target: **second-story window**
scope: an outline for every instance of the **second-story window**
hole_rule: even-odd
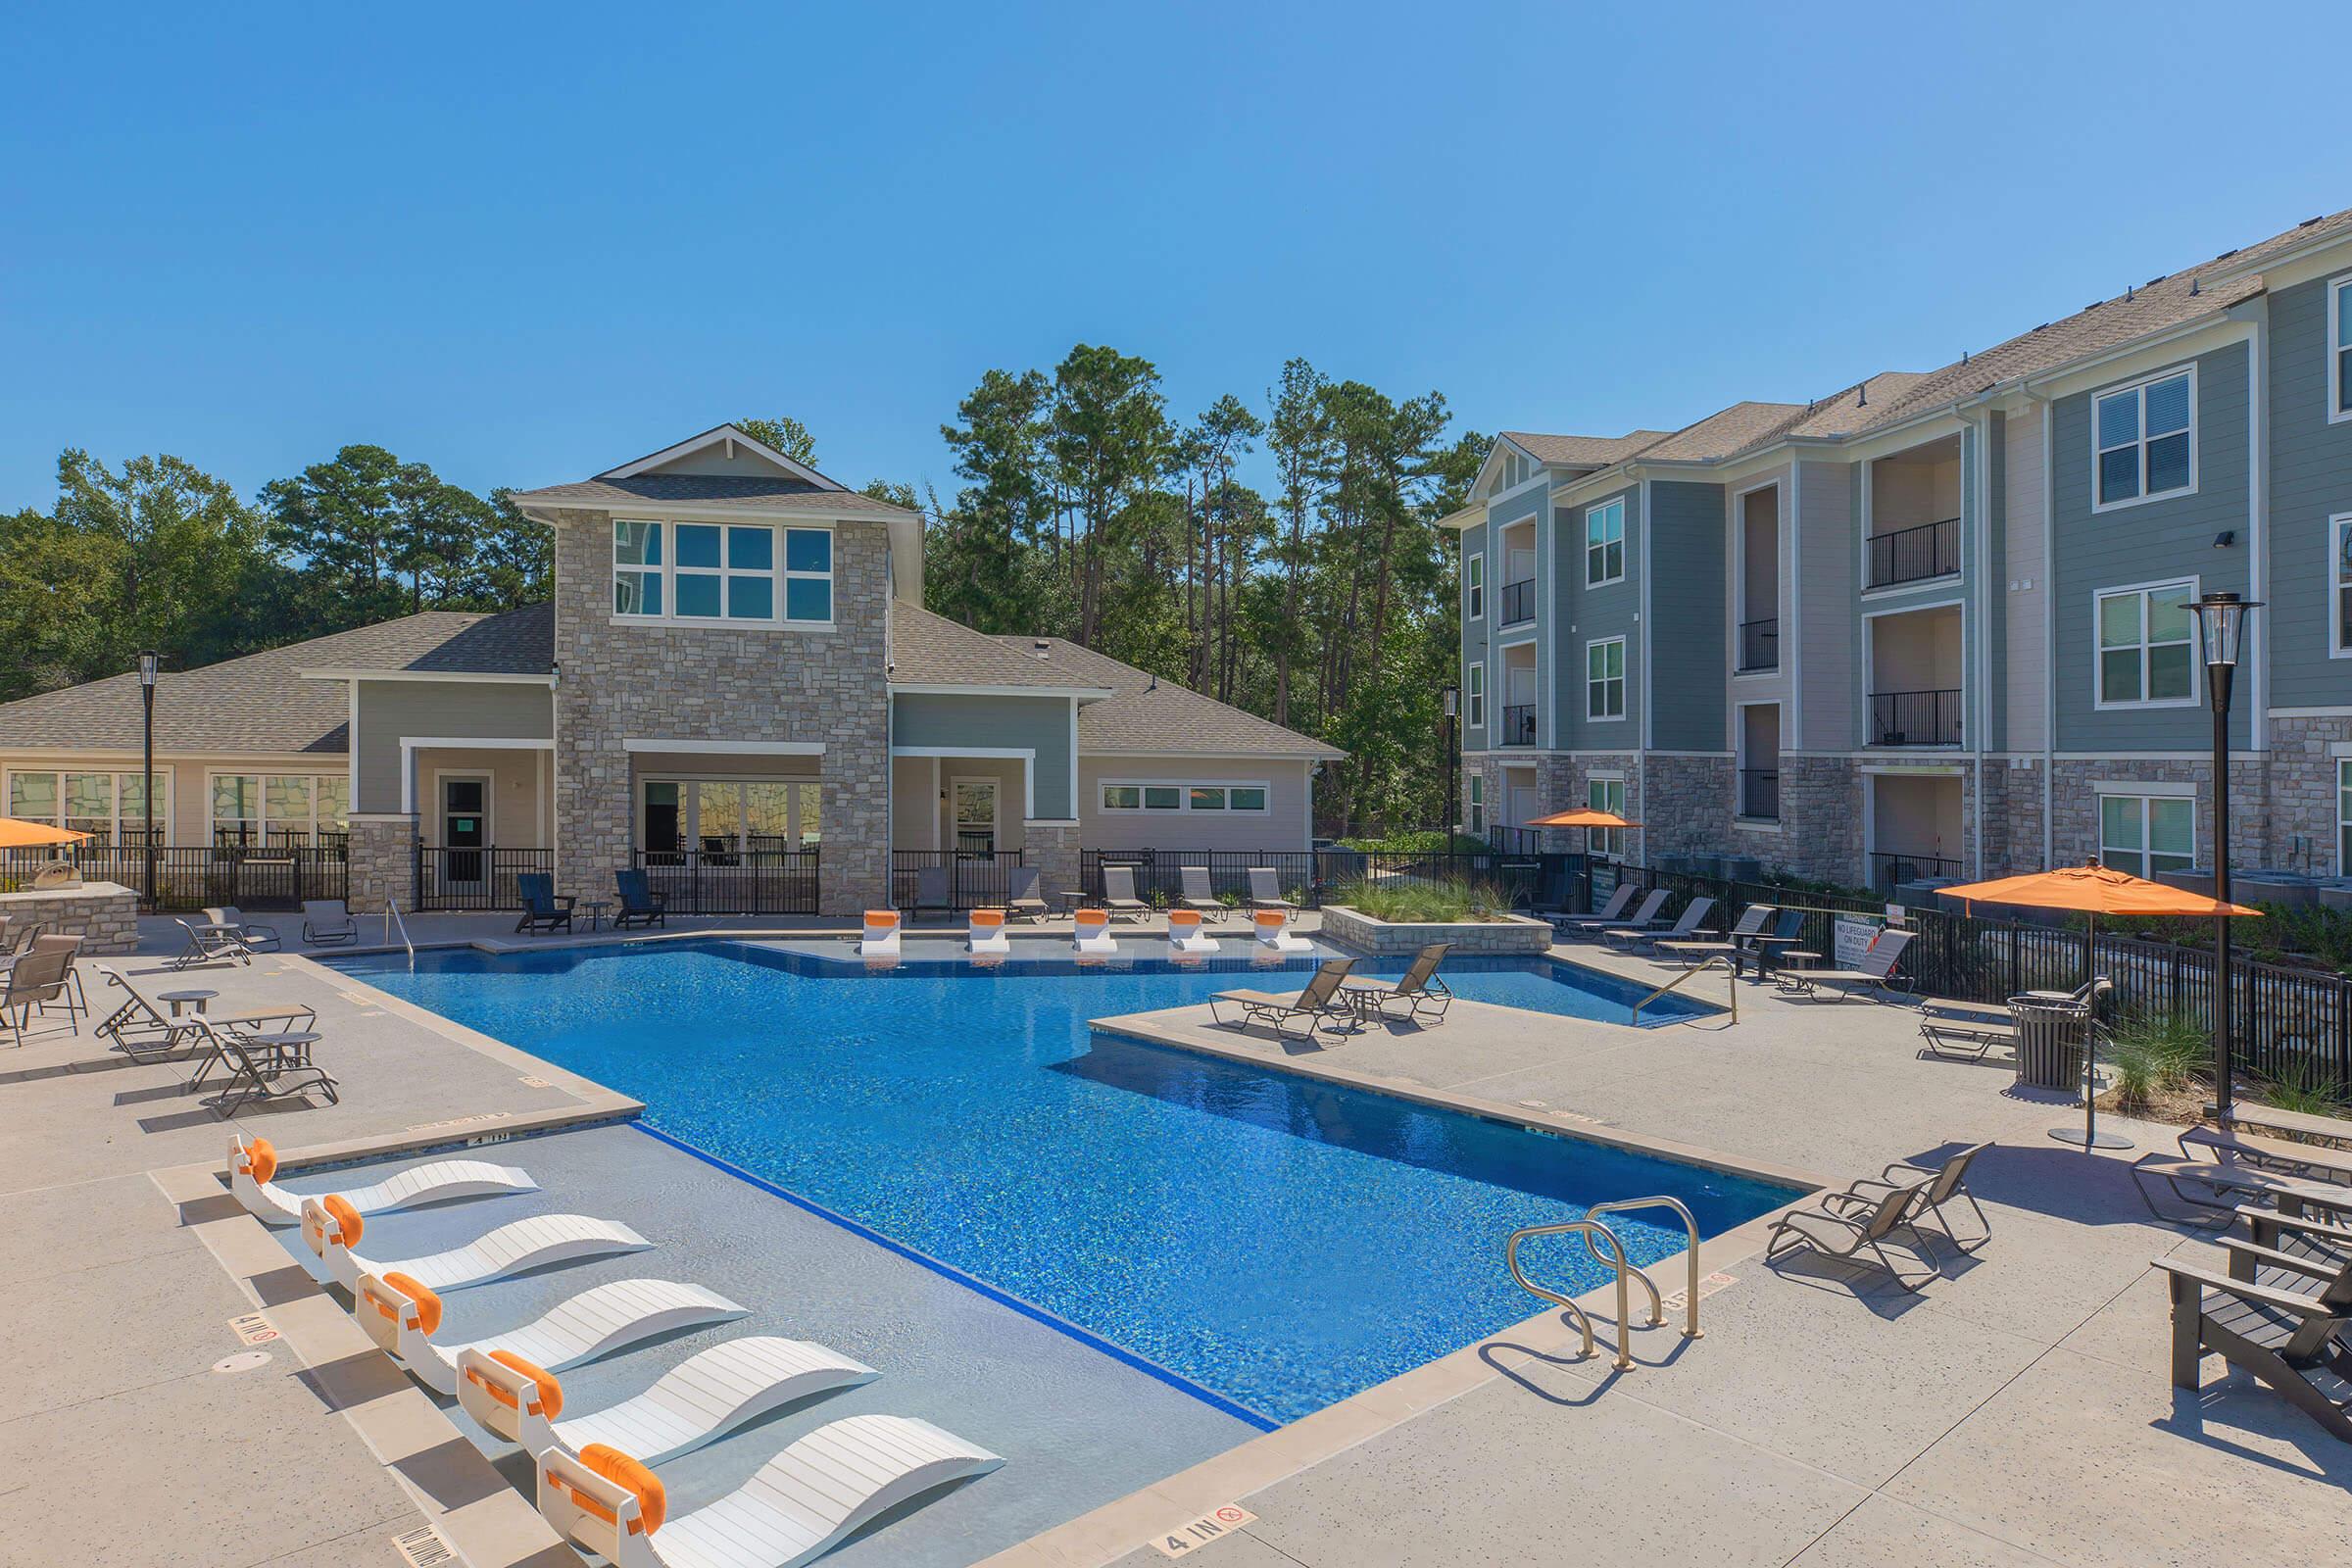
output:
[[[2196,597],[2194,583],[2177,582],[2106,591],[2096,595],[2097,699],[2100,706],[2188,704],[2197,702],[2193,681],[2192,617],[2187,605]]]
[[[1587,586],[1597,586],[1621,580],[1625,575],[1624,537],[1625,505],[1621,499],[1587,512]]]
[[[832,536],[828,529],[747,524],[616,519],[613,524],[613,609],[615,615],[696,621],[826,623],[833,617]]]
[[[1625,638],[1619,637],[1588,644],[1587,717],[1595,720],[1622,719],[1625,715]]]
[[[1484,617],[1484,554],[1472,554],[1464,560],[1465,616],[1474,622]]]
[[[2331,570],[2330,616],[2332,624],[2330,653],[2340,657],[2352,657],[2352,514],[2343,514],[2329,518]]]
[[[2330,419],[2352,419],[2352,276],[2332,280],[2328,285],[2328,369],[2329,393],[2328,411]]]
[[[2095,492],[2094,510],[2186,493],[2194,488],[2193,371],[2181,370],[2096,396],[2094,403]]]
[[[1482,663],[1471,663],[1466,670],[1467,695],[1466,708],[1466,727],[1483,728],[1486,722],[1485,704],[1485,682],[1486,666]]]

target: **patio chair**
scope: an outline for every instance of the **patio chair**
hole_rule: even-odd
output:
[[[2177,1137],[2182,1159],[2199,1158],[2190,1146],[2212,1151],[2212,1157],[2226,1163],[2241,1163],[2306,1181],[2352,1185],[2352,1152],[2276,1139],[2249,1132],[2198,1125],[2185,1128]]]
[[[1277,871],[1271,867],[1252,867],[1248,870],[1250,906],[1254,909],[1277,909],[1289,912],[1298,912],[1299,906],[1284,897]]]
[[[2352,1443],[2352,1359],[2340,1342],[2352,1317],[2352,1264],[2321,1265],[2233,1238],[2223,1239],[2229,1250],[2228,1274],[2167,1255],[2150,1260],[2167,1278],[2172,1309],[2172,1381],[2178,1389],[2200,1389],[2202,1355],[2213,1352],[2269,1387],[2341,1442]]]
[[[1288,994],[1246,989],[1219,992],[1210,999],[1211,1016],[1220,1026],[1239,1028],[1261,1022],[1281,1036],[1303,1021],[1302,1039],[1308,1039],[1321,1029],[1338,1027],[1335,1021],[1353,1021],[1355,1014],[1350,1000],[1343,996],[1343,985],[1356,961],[1348,957],[1323,961],[1302,992]],[[1240,1008],[1240,1018],[1227,1020],[1219,1010],[1220,1004]]]
[[[1017,865],[1009,869],[1005,906],[1008,917],[1041,921],[1048,917],[1051,909],[1040,892],[1040,867]]]
[[[282,946],[276,928],[248,920],[237,906],[206,906],[203,911],[208,921],[234,928],[238,940],[254,953],[275,952]]]
[[[593,1411],[552,1420],[564,1404],[561,1381],[535,1359],[502,1346],[491,1351],[469,1347],[460,1353],[459,1400],[486,1429],[522,1446],[535,1460],[555,1451],[575,1456],[594,1446],[624,1449],[652,1465],[696,1450],[787,1405],[870,1382],[880,1375],[875,1369],[812,1341],[750,1335],[696,1352],[637,1395]]]
[[[654,926],[666,927],[665,895],[651,890],[648,873],[641,868],[617,868],[614,873],[617,904],[611,922],[614,930]]]
[[[1807,911],[1801,908],[1780,908],[1769,933],[1760,935],[1752,940],[1760,972],[1768,972],[1776,966],[1780,954],[1795,947],[1800,943]]]
[[[168,967],[178,970],[222,960],[245,964],[250,962],[253,951],[230,930],[196,925],[183,917],[172,916],[185,936],[185,947],[168,961]]]
[[[537,1184],[521,1169],[477,1160],[452,1159],[415,1166],[371,1185],[343,1190],[338,1196],[364,1215],[473,1198],[537,1191]],[[249,1212],[269,1225],[299,1224],[302,1197],[272,1182],[279,1160],[270,1140],[231,1131],[228,1149],[228,1182],[231,1193]]]
[[[1004,1459],[929,1423],[902,1416],[867,1414],[835,1421],[798,1440],[771,1458],[736,1491],[667,1522],[665,1491],[650,1467],[624,1450],[599,1445],[574,1457],[555,1448],[536,1461],[537,1508],[561,1538],[622,1568],[795,1568],[820,1557],[838,1543],[884,1518],[902,1518],[931,1493],[1001,1467]]]
[[[1962,1149],[1933,1167],[1902,1161],[1887,1163],[1880,1177],[1856,1180],[1843,1195],[1834,1195],[1824,1201],[1834,1210],[1853,1215],[1868,1207],[1883,1194],[1902,1186],[1919,1188],[1918,1209],[1934,1214],[1939,1226],[1958,1251],[1972,1252],[1990,1240],[1991,1221],[1966,1187],[1967,1170],[1975,1157],[1991,1145],[1989,1141]],[[1944,1205],[1965,1200],[1975,1217],[1975,1240],[1963,1243],[1944,1210]]]
[[[1629,949],[1662,942],[1687,940],[1699,932],[1715,902],[1710,896],[1697,896],[1688,902],[1675,921],[1664,929],[1642,929],[1630,926],[1602,932],[1603,940]]]
[[[1632,914],[1620,920],[1581,919],[1567,922],[1560,928],[1562,936],[1595,941],[1612,929],[1649,930],[1657,921],[1658,913],[1672,894],[1667,889],[1651,889],[1642,899]]]
[[[1786,1250],[1785,1236],[1825,1256],[1860,1262],[1865,1250],[1902,1289],[1916,1293],[1938,1272],[1927,1237],[1917,1229],[1913,1217],[1925,1188],[1924,1183],[1891,1187],[1852,1208],[1834,1204],[1842,1195],[1830,1195],[1818,1208],[1795,1210],[1784,1215],[1769,1232],[1764,1256],[1770,1264]],[[1914,1283],[1886,1250],[1886,1245],[1900,1232],[1908,1232],[1916,1239],[1919,1260],[1927,1266]]]
[[[302,1228],[305,1244],[332,1281],[355,1293],[362,1274],[403,1274],[436,1293],[466,1289],[560,1263],[648,1250],[655,1245],[625,1224],[578,1214],[538,1215],[510,1222],[466,1245],[440,1252],[402,1260],[376,1261],[350,1250],[364,1238],[365,1220],[350,1204],[333,1196],[304,1200]]]
[[[2009,1006],[1933,1000],[1923,1002],[1920,1031],[1929,1053],[1952,1060],[1984,1061],[1994,1049],[2006,1048],[2014,1053],[2019,1045],[2015,1013]],[[2112,982],[2102,975],[2070,993],[2070,1000],[2092,1006],[2114,990]]]
[[[522,906],[522,913],[514,929],[519,934],[562,931],[568,934],[572,929],[574,897],[554,894],[552,875],[541,872],[518,873],[515,879],[517,897]]]
[[[168,1015],[114,967],[96,963],[92,966],[109,986],[123,991],[123,1000],[110,1014],[95,1025],[93,1033],[136,1060],[146,1060],[149,1052],[161,1059],[201,1036],[200,1025],[256,1029],[309,1029],[316,1021],[316,1009],[305,1004],[248,1008],[230,1015],[198,1013],[176,1018]]]
[[[0,1024],[10,1031],[13,1044],[22,1048],[25,1029],[36,1011],[45,1011],[51,1004],[63,1001],[71,1010],[71,950],[45,950],[24,955],[0,976]]]
[[[1214,894],[1209,868],[1203,865],[1179,866],[1180,886],[1179,906],[1197,911],[1207,919],[1223,920],[1233,911]]]
[[[1392,1004],[1404,1003],[1403,1020],[1435,1024],[1443,1021],[1454,996],[1436,972],[1453,944],[1442,942],[1423,947],[1403,976],[1394,983],[1369,977],[1352,977],[1344,982],[1344,990],[1361,1004],[1377,1008],[1385,1018]]]
[[[953,912],[950,869],[946,865],[922,866],[916,870],[915,890],[909,913],[918,918],[928,910],[944,914]]]
[[[199,1018],[194,1022],[199,1037],[212,1047],[216,1057],[228,1069],[229,1076],[215,1103],[216,1112],[226,1119],[252,1102],[321,1092],[329,1104],[340,1102],[336,1078],[302,1055],[283,1054],[257,1044],[250,1044],[242,1032]],[[191,1085],[204,1077],[201,1070]]]
[[[1721,956],[1732,956],[1737,962],[1753,950],[1753,944],[1764,936],[1764,927],[1776,911],[1775,906],[1752,903],[1743,909],[1738,922],[1720,938],[1708,939],[1700,932],[1696,941],[1661,935],[1651,939],[1654,953],[1687,965],[1696,965]]]
[[[2131,1168],[2133,1181],[2151,1214],[2166,1224],[2230,1224],[2247,1204],[2272,1206],[2283,1214],[2298,1216],[2314,1212],[2338,1218],[2341,1222],[2352,1226],[2352,1191],[2333,1183],[2311,1181],[2236,1161],[2199,1161],[2152,1152],[2135,1160]],[[2175,1200],[2189,1213],[2168,1213],[2154,1199],[2154,1187],[2159,1181],[2169,1187]]]
[[[1855,969],[1809,969],[1785,971],[1783,980],[1810,994],[1827,984],[1837,991],[1839,1004],[1861,995],[1881,1002],[1906,995],[1914,981],[1898,967],[1902,955],[1916,934],[1908,928],[1886,927],[1874,937]]]
[[[302,941],[311,946],[329,946],[356,942],[360,930],[344,900],[306,900],[303,904]]]
[[[1591,916],[1553,916],[1550,923],[1564,935],[1573,931],[1595,930],[1619,923],[1625,916],[1626,907],[1639,890],[1632,882],[1619,882],[1604,905]]]
[[[1121,865],[1106,865],[1101,868],[1104,895],[1101,906],[1114,918],[1148,920],[1152,912],[1152,906],[1137,896],[1134,867]]]
[[[534,1320],[476,1339],[445,1345],[433,1341],[445,1315],[439,1294],[404,1274],[363,1274],[354,1294],[353,1316],[373,1341],[430,1391],[446,1397],[461,1396],[460,1358],[470,1351],[516,1356],[549,1372],[568,1369],[681,1331],[736,1321],[749,1315],[749,1308],[704,1288],[662,1279],[636,1278],[601,1285],[568,1298]]]
[[[62,953],[67,956],[67,990],[64,1000],[68,1007],[70,1020],[76,1015],[87,1016],[89,1012],[85,990],[75,961],[86,938],[79,934],[45,933],[34,938],[29,950],[31,954]]]

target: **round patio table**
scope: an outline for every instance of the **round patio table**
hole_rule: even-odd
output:
[[[216,990],[202,989],[184,989],[157,993],[157,999],[169,1004],[171,1016],[175,1018],[181,1016],[185,1007],[192,1006],[198,1014],[206,1012],[206,1004],[220,996]]]

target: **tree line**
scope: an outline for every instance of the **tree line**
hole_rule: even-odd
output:
[[[1188,419],[1170,412],[1153,363],[1108,347],[1078,344],[1054,369],[989,370],[942,428],[960,486],[952,497],[878,478],[864,492],[924,514],[928,605],[984,632],[1063,636],[1348,751],[1317,791],[1323,826],[1344,833],[1424,825],[1440,818],[1446,786],[1440,692],[1455,678],[1454,560],[1434,522],[1462,504],[1490,442],[1477,432],[1450,433],[1446,401],[1435,391],[1401,399],[1292,359],[1257,403],[1227,393]],[[0,701],[124,671],[145,647],[181,669],[425,610],[503,611],[545,599],[553,567],[546,531],[522,518],[503,487],[481,497],[375,445],[353,445],[242,500],[230,485],[172,455],[138,456],[114,468],[78,449],[60,456],[58,502],[0,519]],[[738,419],[756,437],[815,467],[816,441],[796,418]],[[1240,476],[1262,448],[1262,491]]]

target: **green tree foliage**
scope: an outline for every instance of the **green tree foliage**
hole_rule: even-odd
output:
[[[811,468],[817,467],[816,450],[813,435],[801,421],[788,416],[780,416],[770,418],[746,418],[733,421],[735,426],[759,441],[798,463]]]

